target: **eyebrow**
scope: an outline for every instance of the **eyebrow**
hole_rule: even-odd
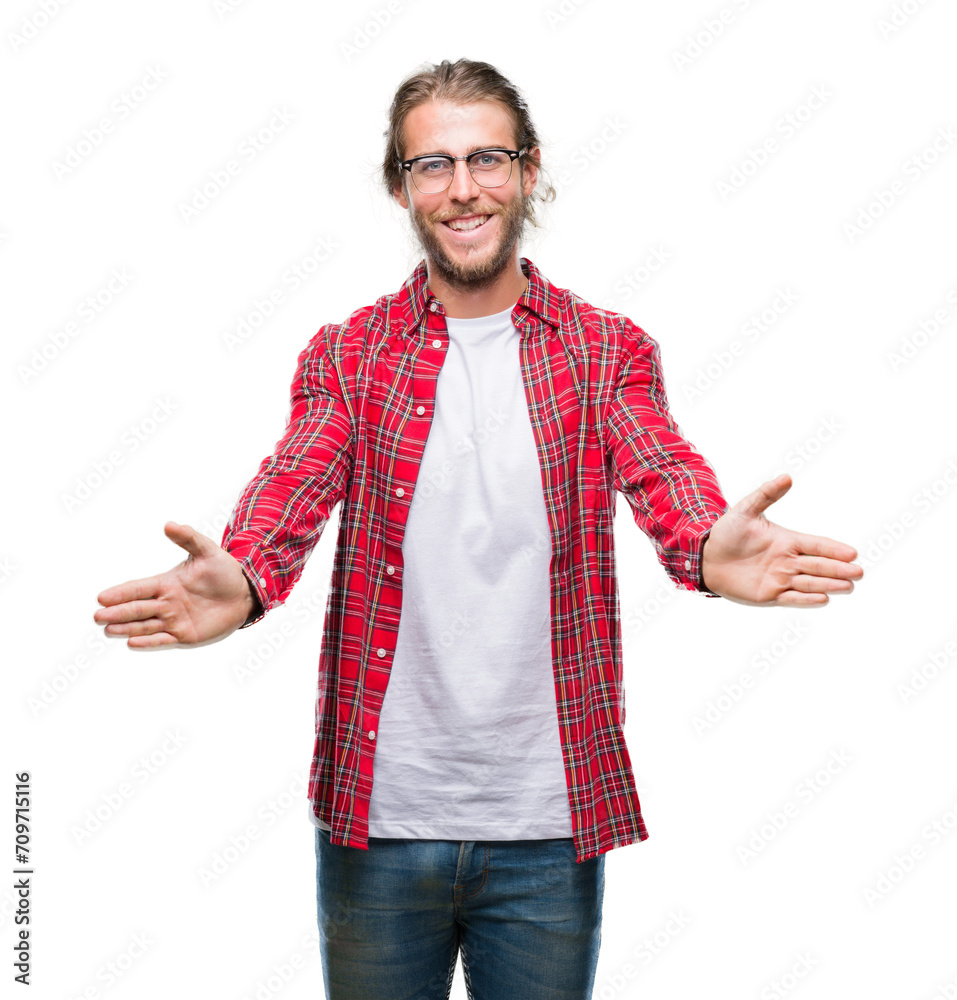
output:
[[[485,149],[506,149],[510,147],[493,143],[484,143],[468,147],[466,155]],[[453,154],[443,149],[417,154],[415,156],[445,155],[452,156]],[[408,157],[405,159],[413,159],[417,157]]]

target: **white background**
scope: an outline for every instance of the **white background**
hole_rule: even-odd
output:
[[[941,0],[827,2],[632,4],[619,0],[532,4],[394,0],[384,28],[369,19],[384,1],[343,9],[301,1],[158,4],[50,1],[6,4],[2,16],[2,276],[4,465],[2,567],[4,616],[4,868],[12,872],[14,771],[33,773],[35,997],[316,997],[323,994],[315,924],[315,861],[304,784],[312,751],[315,671],[338,518],[326,530],[288,604],[221,644],[190,650],[135,654],[92,622],[99,591],[170,567],[186,555],[163,536],[166,519],[189,523],[218,540],[237,495],[282,434],[297,355],[318,327],[398,289],[418,260],[403,213],[376,186],[388,105],[397,83],[422,63],[463,56],[489,61],[523,89],[544,139],[544,164],[560,188],[541,233],[521,249],[553,282],[630,317],[660,342],[672,411],[735,502],[781,470],[793,474],[793,490],[767,513],[773,521],[854,544],[867,571],[853,593],[816,610],[754,609],[675,590],[619,497],[618,550],[630,750],[650,840],[608,853],[597,997],[953,997],[957,992],[953,889],[957,875],[953,543],[957,465],[951,392],[957,303],[954,8]],[[242,170],[188,221],[182,207],[232,157]],[[277,288],[282,305],[232,350],[225,337]],[[323,239],[336,248],[296,291],[281,278]],[[4,978],[12,981],[12,874],[0,890]],[[252,161],[237,152],[281,110],[291,118]],[[113,124],[97,146],[82,140],[105,117]],[[201,874],[223,855],[233,859],[209,885]],[[749,337],[747,323],[770,308],[761,336]],[[247,851],[228,851],[250,826],[257,835]],[[752,153],[771,138],[777,145],[760,167]]]

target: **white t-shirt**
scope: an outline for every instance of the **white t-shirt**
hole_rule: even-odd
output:
[[[539,839],[572,836],[571,816],[560,740],[552,660],[549,573],[551,545],[540,470],[519,361],[519,332],[511,323],[511,309],[480,318],[446,318],[450,344],[436,384],[435,410],[410,506],[403,543],[402,605],[395,653],[377,729],[369,817],[369,836],[432,839]],[[309,803],[313,824],[329,829],[315,816]]]

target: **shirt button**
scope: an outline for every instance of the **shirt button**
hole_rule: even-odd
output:
[[[381,647],[377,649],[377,655],[381,658],[385,656],[386,654],[386,650]]]
[[[416,413],[421,416],[425,413],[425,409],[424,405],[419,405],[416,409]]]
[[[376,737],[376,731],[374,730],[370,730],[368,734],[368,736],[370,740],[374,740]]]
[[[405,491],[402,487],[400,487],[395,490],[396,496],[400,497],[404,496]]]
[[[386,570],[389,575],[393,575],[395,572],[395,567],[392,565],[388,565]]]
[[[432,346],[436,348],[441,348],[442,344],[442,340],[436,339],[432,341]]]
[[[691,569],[691,561],[686,559],[684,563],[684,567],[687,571]]]
[[[430,304],[430,311],[435,312],[436,312],[438,307],[436,302],[433,300]]]

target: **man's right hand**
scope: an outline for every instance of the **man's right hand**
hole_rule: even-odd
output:
[[[212,539],[188,526],[169,521],[164,528],[167,537],[189,553],[185,561],[160,575],[127,582],[104,590],[96,598],[103,607],[94,613],[94,621],[104,626],[108,637],[128,637],[127,644],[130,649],[185,648],[210,644],[221,640],[243,625],[258,603],[239,562]]]

